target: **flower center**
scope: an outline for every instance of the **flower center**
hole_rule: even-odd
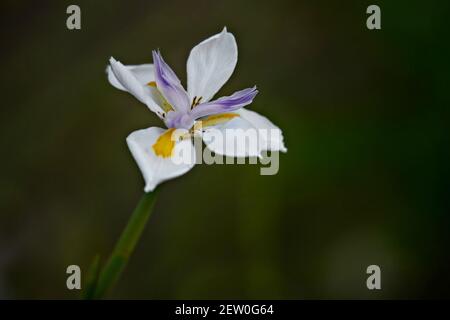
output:
[[[166,114],[165,121],[165,122],[168,128],[172,128],[189,129],[194,125],[194,119],[187,113],[175,111],[170,111]]]

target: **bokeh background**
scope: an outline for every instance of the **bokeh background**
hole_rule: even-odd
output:
[[[220,90],[221,95],[256,84],[261,92],[250,108],[269,117],[283,129],[289,153],[281,154],[279,175],[259,176],[259,165],[199,165],[185,176],[163,184],[154,212],[129,265],[110,298],[144,299],[249,298],[293,299],[332,298],[441,298],[450,296],[449,137],[449,88],[448,1],[241,1],[6,1],[1,1],[1,97],[0,140],[2,145],[0,191],[0,298],[77,298],[79,293],[65,289],[67,265],[78,264],[84,272],[97,252],[105,260],[143,192],[143,179],[125,144],[125,137],[133,130],[162,124],[158,119],[133,97],[110,86],[104,71],[110,55],[128,64],[150,63],[152,49],[159,48],[184,82],[187,54],[194,45],[226,26],[238,38],[239,62],[232,79]],[[366,287],[366,267],[374,263],[382,268],[382,291],[369,291]],[[366,7],[371,4],[381,5],[382,31],[369,31],[366,27]],[[82,8],[82,31],[66,30],[67,6],[74,3]]]

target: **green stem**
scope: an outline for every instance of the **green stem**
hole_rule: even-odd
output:
[[[147,221],[152,211],[156,196],[156,189],[154,192],[146,193],[141,199],[135,210],[132,214],[115,247],[109,259],[100,274],[95,290],[94,299],[101,299],[115,285],[126,266],[130,257],[133,252],[136,245],[139,240],[144,229]]]
[[[97,285],[100,268],[100,256],[97,254],[94,258],[88,270],[86,278],[87,280],[85,286],[84,284],[83,290],[81,295],[82,299],[89,300],[93,299],[95,293],[95,289]]]

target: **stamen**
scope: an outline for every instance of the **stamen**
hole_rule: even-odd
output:
[[[200,102],[202,99],[202,97],[197,97],[196,95],[193,99],[191,106],[191,110],[195,107],[200,104]]]
[[[191,111],[195,105],[197,97],[198,96],[194,96],[193,100],[191,104]]]

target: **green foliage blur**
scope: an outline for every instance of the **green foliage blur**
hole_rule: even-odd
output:
[[[105,69],[110,55],[126,64],[151,63],[151,50],[158,48],[185,84],[185,63],[191,47],[226,26],[238,38],[239,58],[235,73],[219,93],[225,95],[256,84],[260,92],[250,108],[266,116],[283,129],[288,153],[280,155],[280,172],[274,176],[260,176],[259,165],[200,165],[184,176],[161,186],[155,209],[137,249],[111,298],[168,299],[227,298],[241,299],[384,298],[450,298],[449,140],[449,81],[448,1],[241,1],[18,1],[6,0],[0,5],[1,71],[0,141],[2,145],[0,191],[0,299],[26,298],[78,298],[80,293],[66,289],[66,266],[77,263],[85,272],[96,253],[105,261],[143,192],[143,179],[125,144],[125,137],[134,130],[163,124],[132,96],[114,89],[106,80]],[[382,31],[369,31],[366,27],[366,6],[377,3],[382,9]],[[78,3],[82,12],[82,30],[69,32],[66,27],[66,7]],[[366,290],[366,268],[375,263],[382,269],[382,291]]]

